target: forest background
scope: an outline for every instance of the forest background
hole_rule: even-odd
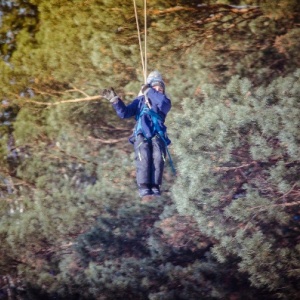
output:
[[[149,204],[142,204],[136,192],[134,158],[132,148],[127,140],[135,120],[119,120],[110,104],[99,96],[102,89],[113,86],[127,104],[137,94],[143,81],[142,68],[132,1],[124,0],[27,0],[4,1],[0,3],[0,96],[0,299],[196,299],[299,299],[300,223],[300,146],[300,59],[300,5],[298,0],[148,1],[147,25],[148,29],[147,54],[149,71],[156,69],[163,74],[173,106],[166,122],[172,142],[170,148],[177,170],[177,177],[166,166],[162,196]],[[143,2],[137,1],[138,13],[143,38]]]

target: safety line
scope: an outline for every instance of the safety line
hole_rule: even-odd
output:
[[[144,81],[146,84],[146,77],[147,79],[146,73],[144,59],[143,55],[142,46],[140,30],[138,19],[136,3],[136,0],[133,0],[134,6],[135,15],[136,21],[137,29],[139,44],[141,59],[142,67],[143,71]]]
[[[144,39],[144,52],[145,50],[144,56],[145,68],[144,73],[145,71],[144,76],[145,82],[144,82],[146,85],[147,71],[147,2],[148,1],[144,0],[144,32],[145,30],[144,34],[145,38]]]

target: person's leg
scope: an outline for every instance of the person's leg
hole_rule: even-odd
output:
[[[166,155],[166,148],[165,144],[162,139],[158,136],[156,136],[152,138],[152,157],[153,161],[152,164],[151,185],[152,193],[155,195],[160,195],[160,186],[162,183],[162,181],[164,166]]]
[[[152,154],[152,146],[150,142],[141,135],[138,135],[134,143],[135,156],[136,168],[136,179],[139,189],[139,193],[141,197],[152,194],[151,187],[150,189],[151,181],[151,176]]]

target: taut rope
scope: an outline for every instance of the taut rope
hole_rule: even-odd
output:
[[[136,21],[137,31],[139,43],[140,52],[142,67],[144,79],[144,83],[146,83],[147,73],[147,5],[146,0],[144,0],[144,27],[145,35],[144,44],[145,52],[143,57],[143,53],[142,44],[140,30],[139,24],[137,11],[136,0],[133,0],[135,16]]]

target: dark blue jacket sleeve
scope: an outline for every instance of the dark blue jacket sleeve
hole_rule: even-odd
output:
[[[132,103],[126,106],[122,100],[120,99],[117,100],[119,101],[112,105],[116,111],[117,115],[121,118],[129,118],[136,115],[137,113],[139,100],[138,99],[134,99]]]
[[[171,107],[171,102],[169,98],[166,95],[159,92],[152,88],[150,88],[147,94],[147,96],[151,103],[152,107],[153,110],[158,113],[161,112],[165,115],[170,111]]]

